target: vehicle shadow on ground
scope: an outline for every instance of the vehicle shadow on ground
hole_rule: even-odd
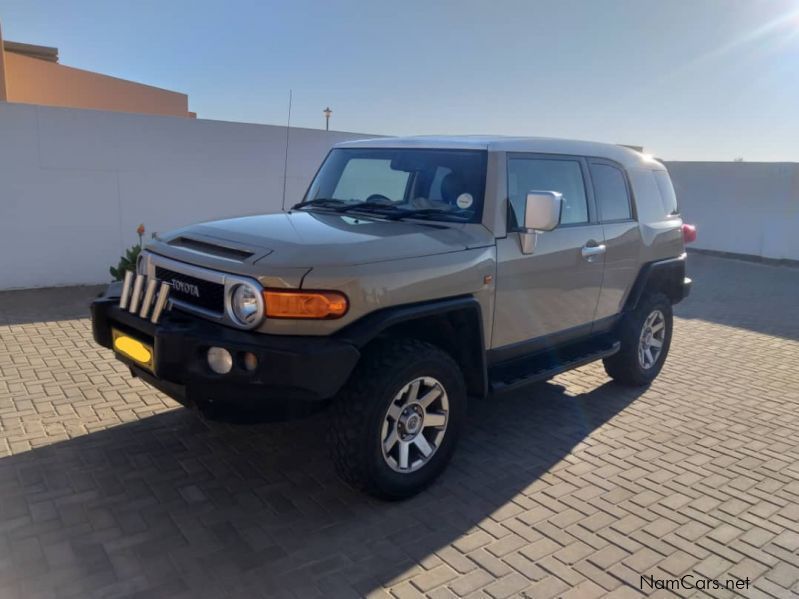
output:
[[[799,268],[788,266],[775,266],[690,252],[688,257],[687,273],[694,281],[690,297],[675,307],[675,314],[680,318],[697,319],[792,340],[799,341],[799,303],[796,299],[799,295]],[[794,318],[786,320],[785,314],[793,314]]]
[[[54,592],[60,596],[124,595],[145,591],[168,595],[213,596],[234,592],[249,596],[358,596],[381,587],[456,540],[508,504],[572,451],[582,440],[633,402],[643,392],[607,383],[587,393],[571,396],[558,384],[542,383],[511,395],[471,403],[466,434],[450,467],[430,489],[405,502],[384,503],[349,489],[336,478],[323,439],[327,423],[324,412],[304,421],[243,427],[207,421],[195,413],[180,409],[0,459],[0,597],[35,596]]]

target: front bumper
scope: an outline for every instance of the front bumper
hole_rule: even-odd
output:
[[[346,341],[329,337],[279,336],[237,330],[177,311],[166,312],[157,325],[119,308],[120,285],[114,283],[91,306],[93,336],[97,344],[113,349],[111,327],[152,346],[153,350],[153,368],[150,372],[128,357],[115,352],[116,358],[131,367],[132,372],[176,400],[186,405],[219,402],[247,405],[261,405],[271,400],[324,400],[336,394],[348,378],[360,356],[358,349]],[[206,352],[210,346],[224,347],[234,355],[234,366],[230,373],[222,375],[213,372],[207,365]],[[258,357],[258,367],[253,371],[246,371],[240,357],[246,352],[252,352]]]

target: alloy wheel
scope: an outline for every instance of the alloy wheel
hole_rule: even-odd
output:
[[[662,352],[666,334],[666,322],[663,313],[659,310],[653,310],[646,319],[642,328],[639,340],[638,353],[638,357],[639,365],[645,370],[652,368],[657,362]]]
[[[430,377],[419,377],[406,384],[394,397],[384,417],[381,434],[381,447],[384,460],[393,470],[402,473],[410,473],[418,470],[428,463],[440,446],[446,432],[449,419],[449,400],[445,389],[437,379]]]

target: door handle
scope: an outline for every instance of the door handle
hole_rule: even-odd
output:
[[[606,250],[605,244],[600,244],[596,245],[586,245],[581,248],[581,253],[582,257],[588,261],[591,261],[594,257],[599,256],[605,254]]]

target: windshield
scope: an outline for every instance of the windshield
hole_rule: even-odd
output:
[[[407,217],[456,222],[477,222],[481,221],[484,189],[486,155],[484,151],[410,149],[403,148],[355,149],[339,148],[331,151],[311,185],[302,203],[297,208],[319,207],[341,211],[363,211],[391,218]]]

